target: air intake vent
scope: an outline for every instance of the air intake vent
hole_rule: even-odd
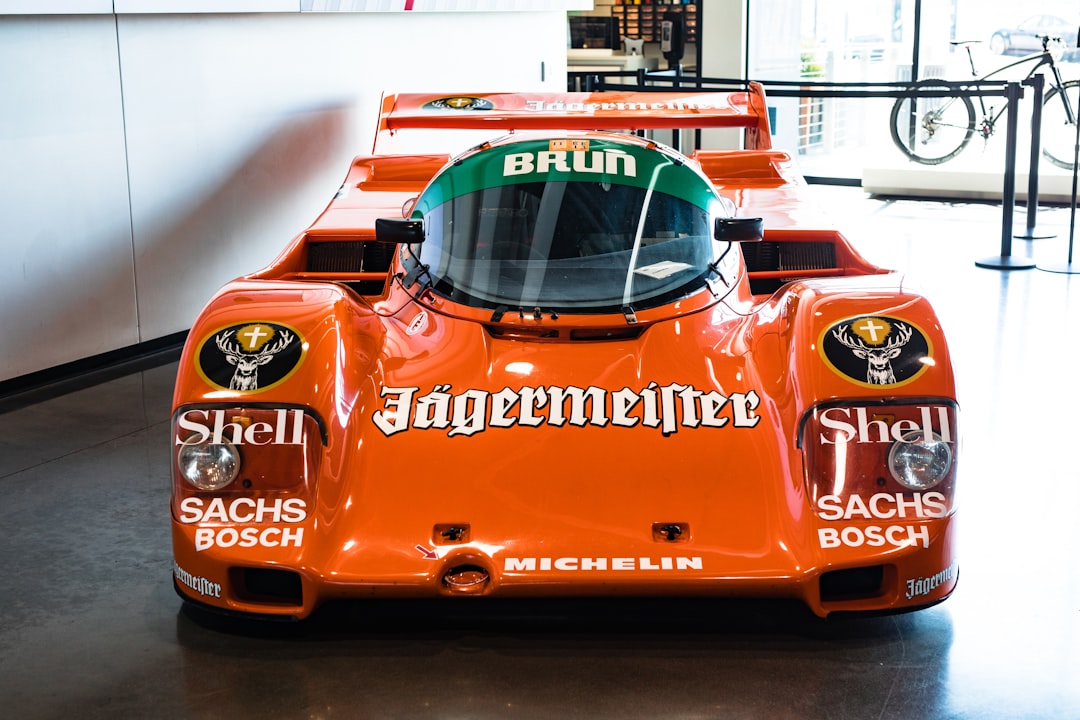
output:
[[[804,270],[827,269],[836,267],[836,259],[835,246],[831,243],[798,242],[782,243],[779,252],[779,270]]]
[[[307,265],[306,271],[310,273],[324,273],[331,274],[325,279],[334,280],[332,273],[387,273],[392,263],[396,246],[384,243],[346,240],[333,241],[312,241],[308,243]],[[345,283],[361,294],[370,295],[382,294],[384,288],[385,280],[352,280]]]
[[[865,597],[875,597],[882,593],[884,578],[884,566],[880,565],[839,570],[823,573],[820,578],[820,594],[823,602],[850,600]]]
[[[307,270],[311,272],[362,272],[364,249],[364,243],[360,241],[343,241],[341,242],[309,242],[308,247],[308,257]]]
[[[388,272],[393,260],[396,245],[384,243],[369,242],[364,244],[363,250],[362,267],[364,272]]]
[[[261,602],[269,604],[292,605],[299,606],[303,604],[301,577],[296,573],[289,570],[258,568],[231,568],[230,579],[235,590],[241,598],[249,602]]]
[[[812,242],[763,242],[751,244],[744,244],[742,248],[749,272],[828,269],[836,267],[836,256],[835,247],[832,243]]]
[[[486,327],[493,338],[520,340],[557,340],[561,337],[559,330],[554,328],[533,328],[509,326],[489,325]]]
[[[779,269],[779,248],[782,243],[772,242],[761,242],[759,243],[746,243],[741,246],[748,272],[758,272]]]
[[[742,249],[750,278],[751,291],[755,294],[771,294],[791,280],[801,277],[800,273],[835,270],[837,261],[835,244],[827,242],[806,242],[802,241],[782,242],[766,242],[756,243],[743,243]],[[789,276],[784,276],[788,272],[793,273]],[[756,272],[759,276],[753,277]]]
[[[630,340],[638,338],[644,331],[644,327],[640,326],[635,326],[631,327],[595,328],[574,329],[570,331],[570,339],[576,341],[599,341]]]
[[[486,326],[489,333],[494,338],[515,340],[589,342],[600,342],[638,339],[646,328],[641,326],[625,327],[613,327],[560,329],[548,327],[524,327],[509,325],[490,324]]]

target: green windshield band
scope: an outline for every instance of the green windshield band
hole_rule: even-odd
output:
[[[421,217],[432,209],[454,198],[487,188],[542,181],[553,182],[605,182],[647,189],[651,187],[684,200],[707,211],[717,197],[707,180],[693,170],[661,151],[632,144],[590,139],[586,149],[559,149],[563,145],[587,142],[580,140],[542,140],[521,142],[474,154],[463,159],[437,176],[420,199],[413,213],[413,217]]]

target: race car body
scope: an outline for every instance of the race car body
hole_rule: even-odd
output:
[[[957,578],[954,527],[959,428],[955,384],[944,336],[928,300],[903,288],[900,277],[863,260],[840,233],[815,218],[789,156],[770,147],[764,94],[754,83],[743,90],[702,94],[396,95],[385,97],[373,155],[356,158],[337,198],[269,267],[222,287],[198,318],[181,358],[172,415],[174,582],[182,598],[223,611],[300,619],[331,598],[426,597],[749,596],[799,598],[820,617],[841,611],[902,611],[935,604],[952,593]],[[728,127],[742,132],[745,149],[682,154],[641,132]],[[409,132],[426,139],[479,134],[472,148],[441,154],[400,152]]]

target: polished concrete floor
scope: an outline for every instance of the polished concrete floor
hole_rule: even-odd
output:
[[[49,399],[19,398],[0,419],[0,717],[12,718],[760,718],[973,718],[1080,718],[1080,382],[1080,277],[1041,269],[1001,270],[977,267],[975,261],[1001,255],[1001,206],[868,198],[858,189],[814,187],[823,208],[872,261],[908,271],[935,303],[948,333],[961,385],[964,432],[960,537],[962,577],[953,598],[931,609],[903,616],[820,621],[796,605],[749,602],[558,603],[498,606],[489,613],[463,603],[415,603],[331,608],[300,627],[225,625],[184,611],[172,589],[168,512],[168,419],[175,362],[166,363]],[[1066,262],[1070,210],[1041,210],[1037,226],[1057,238],[1013,241],[1013,255],[1048,265]]]

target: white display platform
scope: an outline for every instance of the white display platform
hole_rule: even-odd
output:
[[[985,148],[981,140],[974,140],[959,157],[937,166],[923,165],[905,158],[896,150],[871,159],[862,169],[861,184],[864,190],[872,194],[922,197],[1001,200],[1003,196],[1006,164],[1004,136],[995,136]],[[1057,167],[1041,157],[1038,167],[1038,199],[1040,203],[1070,203],[1072,198],[1072,171]],[[1030,160],[1030,145],[1025,137],[1018,145],[1015,166],[1015,199],[1026,201],[1028,192]]]

